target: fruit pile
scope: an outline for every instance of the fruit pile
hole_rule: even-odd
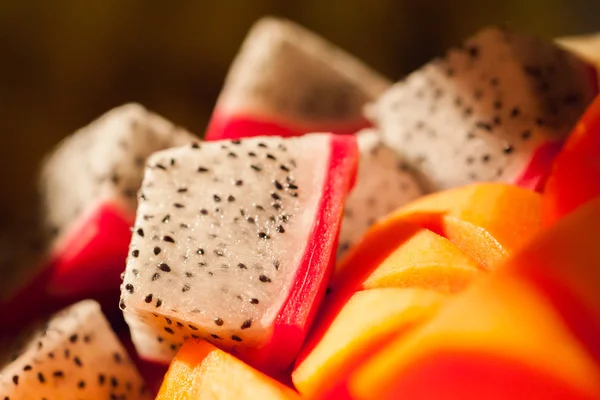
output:
[[[0,335],[0,399],[232,399],[600,399],[600,99],[595,68],[571,53],[543,41],[498,28],[487,29],[393,85],[348,54],[291,22],[267,17],[253,26],[229,72],[204,140],[134,103],[116,108],[64,140],[41,166],[38,207],[3,239]]]

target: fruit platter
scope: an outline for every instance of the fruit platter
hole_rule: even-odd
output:
[[[250,29],[231,67],[205,132],[193,133],[136,103],[118,105],[58,143],[41,164],[35,207],[0,242],[2,273],[0,304],[0,400],[282,399],[600,399],[600,105],[597,56],[573,38],[552,43],[505,28],[487,27],[395,83],[331,43],[293,22],[266,16]]]

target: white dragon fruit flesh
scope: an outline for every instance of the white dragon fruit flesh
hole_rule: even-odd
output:
[[[0,348],[0,399],[11,400],[48,399],[74,400],[79,399],[100,400],[121,399],[134,400],[151,398],[143,381],[100,310],[99,304],[91,300],[85,300],[55,314],[41,326],[20,337],[8,346]]]
[[[390,86],[390,82],[349,54],[302,27],[284,19],[267,17],[258,21],[251,29],[231,67],[218,100],[205,137],[210,140],[269,135],[292,136],[312,132],[353,133],[369,124],[362,115],[362,108],[365,103],[372,101]]]
[[[445,57],[434,60],[392,87],[373,105],[367,108],[367,114],[381,132],[385,143],[399,151],[415,169],[420,171],[427,190],[440,190],[479,181],[499,181],[515,183],[537,189],[543,182],[552,160],[562,142],[597,91],[595,72],[589,65],[550,43],[517,34],[505,29],[488,28],[469,39],[460,47],[450,50]]]
[[[284,368],[293,362],[323,294],[333,263],[344,200],[354,181],[358,155],[355,137],[350,135],[311,134],[295,138],[259,137],[239,140],[211,142],[158,152],[150,158],[142,186],[136,221],[124,278],[120,305],[131,330],[133,341],[142,358],[168,363],[184,340],[191,338],[204,338],[256,365],[273,369]]]
[[[416,179],[408,166],[396,152],[384,145],[376,131],[372,129],[365,129],[357,134],[357,138],[360,156],[356,185],[346,201],[339,239],[338,258],[363,235],[375,221],[398,208],[419,197],[423,194]]]
[[[76,300],[102,294],[109,289],[116,296],[120,282],[119,276],[124,267],[131,235],[130,228],[134,221],[137,204],[137,192],[141,184],[146,158],[155,151],[193,142],[194,136],[136,104],[127,104],[110,111],[95,121],[63,140],[44,162],[40,176],[40,216],[42,228],[46,233],[48,252],[30,268],[38,272],[34,279],[14,292],[0,308],[3,314],[2,324],[18,326],[17,320],[30,318],[30,313],[52,312]],[[20,285],[11,281],[11,290]],[[24,312],[23,306],[31,307],[30,312]],[[110,305],[115,304],[114,297],[110,297]]]

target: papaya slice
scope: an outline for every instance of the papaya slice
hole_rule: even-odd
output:
[[[541,229],[541,195],[530,190],[506,184],[492,183],[484,183],[471,185],[425,196],[392,213],[378,223],[377,231],[380,236],[372,241],[395,241],[396,220],[401,219],[431,230],[449,239],[468,255],[472,257],[487,269],[494,269],[516,251],[524,246]]]
[[[247,399],[288,400],[299,399],[298,394],[288,387],[256,370],[229,354],[204,341],[191,341],[185,343],[172,362],[164,380],[156,400],[192,400],[199,399],[208,400]]]
[[[405,338],[395,340],[352,374],[346,387],[336,388],[337,392],[356,399],[393,399],[401,392],[403,397],[414,399],[443,398],[469,399],[488,398],[589,399],[600,398],[600,345],[597,339],[600,335],[600,294],[596,288],[600,278],[600,253],[596,250],[600,237],[600,198],[585,206],[540,236],[499,270],[448,305],[428,324]]]
[[[435,292],[421,289],[407,289],[383,288],[358,292],[351,298],[331,324],[315,346],[308,345],[310,352],[301,355],[292,374],[293,383],[302,395],[312,398],[317,398],[336,382],[344,379],[348,371],[352,370],[393,338],[402,335],[431,318],[447,297]]]
[[[332,283],[332,288],[339,284],[335,280],[346,280],[339,285],[358,285],[356,290],[392,287],[408,287],[430,289],[449,294],[458,293],[468,286],[473,279],[481,274],[483,268],[447,239],[427,229],[420,228],[410,223],[403,223],[400,219],[391,222],[397,227],[394,236],[398,241],[397,247],[393,250],[373,247],[381,242],[378,226],[371,230],[343,261]],[[355,282],[351,283],[352,278]]]

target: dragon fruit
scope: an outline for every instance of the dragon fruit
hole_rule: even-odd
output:
[[[446,189],[478,181],[503,181],[538,188],[542,185],[553,157],[558,151],[562,142],[597,91],[595,72],[590,66],[551,44],[498,28],[488,28],[469,39],[461,47],[449,51],[444,58],[436,59],[393,86],[377,102],[366,109],[367,114],[381,131],[384,142],[405,156],[410,165],[421,172],[426,190]]]
[[[23,310],[23,305],[30,306],[33,312],[49,312],[65,306],[74,300],[102,293],[109,289],[119,290],[119,275],[123,270],[131,236],[130,228],[134,220],[137,201],[137,192],[141,184],[146,158],[155,151],[192,142],[194,138],[191,134],[136,104],[128,104],[112,110],[89,125],[64,140],[46,160],[42,169],[40,194],[41,204],[40,217],[48,249],[44,256],[35,263],[39,273],[35,279],[9,298],[9,302],[0,309],[3,314],[2,324],[19,325],[14,321],[31,316]]]
[[[333,264],[344,199],[353,184],[358,155],[355,137],[350,135],[312,134],[296,138],[260,137],[239,140],[210,142],[158,152],[150,158],[142,186],[136,221],[121,292],[120,304],[140,356],[158,362],[169,362],[178,348],[188,338],[203,338],[255,365],[275,370],[289,366],[297,353],[323,294]]]
[[[353,133],[369,124],[362,115],[362,108],[365,103],[373,100],[392,84],[350,55],[307,30],[287,20],[267,17],[258,21],[250,31],[228,74],[205,137],[208,140],[224,139],[268,135],[292,136],[312,132]]]
[[[20,337],[7,348],[2,348],[0,364],[0,398],[7,400],[46,399],[149,399],[150,397],[140,376],[101,312],[99,304],[91,300],[85,300],[59,312],[41,326]]]
[[[395,152],[383,144],[377,132],[372,129],[366,129],[356,134],[360,153],[360,159],[356,185],[346,201],[339,239],[338,258],[362,236],[377,219],[415,199],[423,194],[412,172],[402,158],[398,156]]]

